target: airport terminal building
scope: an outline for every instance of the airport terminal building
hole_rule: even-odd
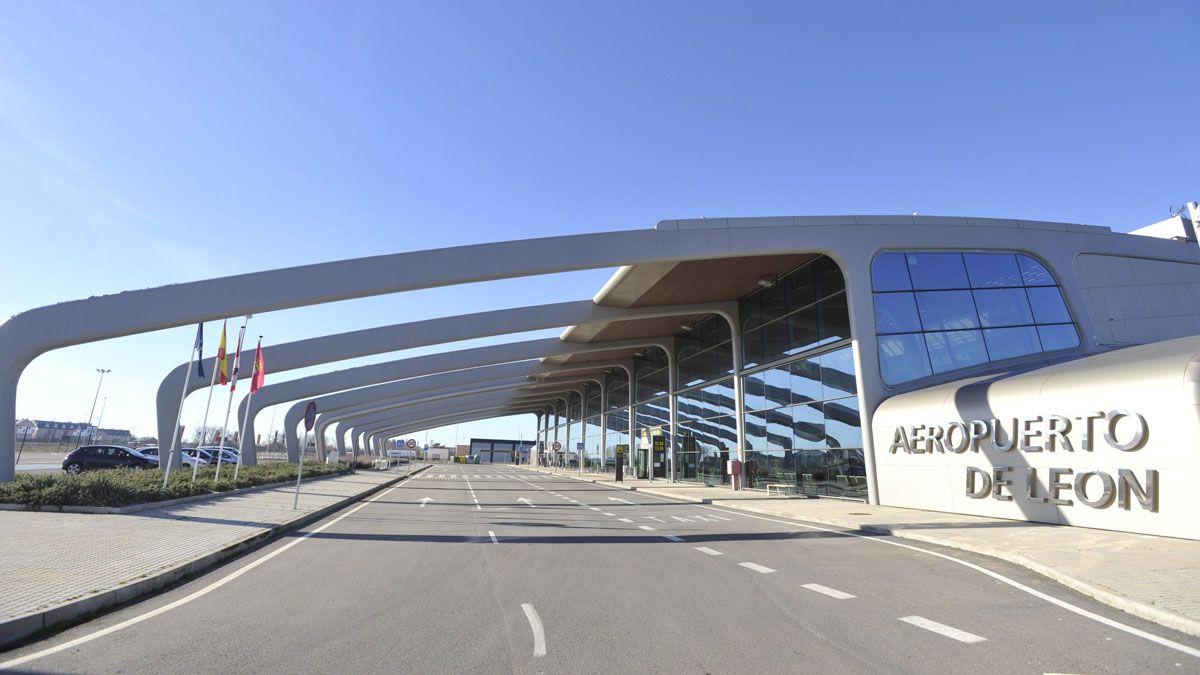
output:
[[[0,324],[0,481],[14,477],[16,387],[26,364],[49,349],[245,314],[442,286],[599,268],[618,270],[593,297],[383,326],[267,345],[263,351],[273,373],[324,365],[328,370],[268,383],[238,406],[242,462],[256,463],[255,418],[266,407],[285,404],[285,445],[293,462],[300,452],[297,432],[311,401],[320,452],[381,451],[388,440],[462,422],[518,414],[536,415],[538,436],[530,462],[607,473],[621,466],[639,477],[733,486],[819,497],[854,499],[886,505],[1200,539],[1200,303],[1200,206],[1193,202],[1173,217],[1127,234],[1094,225],[970,217],[910,216],[814,216],[664,220],[657,227],[470,245],[316,264],[90,298],[28,310]],[[156,398],[159,439],[176,433],[183,395],[208,385],[191,379],[186,361],[165,375]],[[343,368],[340,360],[549,328],[563,329],[559,338],[522,339]],[[509,450],[488,443],[491,460]]]
[[[547,359],[577,376],[588,363],[604,365],[544,411],[543,463],[561,463],[563,449],[583,444],[586,469],[612,472],[618,446],[629,449],[628,462],[637,476],[730,485],[729,460],[742,460],[745,487],[870,501],[886,505],[1199,538],[1200,495],[1192,486],[1200,475],[1200,260],[1192,211],[1131,234],[1074,224],[983,219],[858,220],[843,227],[845,245],[818,252],[686,261],[622,267],[595,297],[595,303],[631,308],[729,302],[726,312],[576,325],[561,339],[586,344],[658,338],[658,346],[584,352]],[[661,222],[658,229],[732,231],[764,225],[752,218]]]

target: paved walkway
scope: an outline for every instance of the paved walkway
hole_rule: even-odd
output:
[[[880,506],[837,499],[797,499],[751,491],[634,479],[616,483],[609,476],[568,470],[531,468],[536,470],[667,497],[891,535],[989,555],[1029,568],[1112,606],[1191,635],[1200,636],[1200,542],[1162,537]]]
[[[319,514],[408,474],[404,471],[360,471],[354,474],[302,482],[298,509],[293,511],[294,483],[122,515],[11,511],[0,513],[0,645],[90,610],[133,598],[225,557],[240,547]]]

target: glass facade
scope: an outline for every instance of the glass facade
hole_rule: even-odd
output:
[[[881,375],[885,384],[896,385],[988,363],[1080,346],[1078,334],[1054,276],[1040,263],[1028,255],[1016,253],[932,252],[880,253],[871,265]]]

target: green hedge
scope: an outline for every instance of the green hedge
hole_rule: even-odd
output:
[[[233,480],[234,466],[222,466],[220,482],[214,480],[216,466],[198,468],[196,482],[192,484],[190,468],[173,471],[166,490],[162,490],[163,474],[160,470],[117,469],[90,471],[74,476],[63,474],[46,475],[18,474],[14,481],[0,485],[0,503],[26,504],[31,510],[50,505],[76,506],[118,507],[296,480],[297,465],[288,463],[269,463],[240,469],[237,481]],[[305,463],[304,478],[349,473],[346,464]]]

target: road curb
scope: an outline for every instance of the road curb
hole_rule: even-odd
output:
[[[681,497],[666,491],[642,488],[640,492],[684,503],[698,503],[800,521],[853,529],[861,532],[891,536],[970,552],[1006,561],[1032,571],[1116,609],[1191,636],[1200,637],[1200,621],[1124,596],[1022,555],[983,545],[948,540],[902,528],[846,522],[823,517],[782,515],[770,510],[733,501]],[[599,484],[603,481],[543,471],[542,473]],[[613,485],[604,480],[602,486],[614,489],[637,490],[637,488]]]
[[[271,540],[321,519],[346,506],[375,494],[432,467],[428,465],[321,508],[286,523],[279,524],[223,548],[169,569],[163,570],[138,581],[67,602],[44,610],[0,621],[0,647],[23,640],[41,631],[89,613],[134,599],[204,570],[251,547]],[[250,488],[279,487],[279,484]]]

